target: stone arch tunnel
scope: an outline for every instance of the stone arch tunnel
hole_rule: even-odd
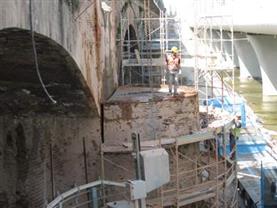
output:
[[[133,25],[129,25],[128,29],[125,31],[124,40],[123,50],[125,53],[129,51],[130,55],[131,53],[133,54],[135,53],[135,49],[136,49],[140,48],[137,46],[139,46],[137,41],[138,41],[137,35]],[[129,44],[131,45],[128,45]]]
[[[48,111],[52,108],[56,108],[67,104],[86,108],[94,102],[87,85],[78,67],[75,62],[63,47],[62,47],[54,41],[42,35],[35,34],[36,48],[38,56],[39,69],[43,82],[53,98],[57,101],[57,105],[52,105],[43,91],[36,72],[30,31],[17,28],[12,28],[8,29],[0,30],[0,46],[1,50],[0,59],[1,60],[0,67],[0,80],[2,84],[2,91],[5,95],[2,99],[1,113],[20,113],[20,110],[28,111],[29,108],[35,110],[30,102],[33,100],[40,103],[38,112]],[[24,89],[22,98],[19,93],[16,97],[20,100],[21,105],[13,104],[16,100],[9,100],[9,106],[3,106],[3,102],[8,99],[19,89]],[[19,109],[11,109],[12,106]]]
[[[116,42],[115,37],[117,27],[115,21],[111,21],[115,18],[115,11],[108,15],[102,9],[100,0],[98,0],[93,3],[89,0],[74,0],[76,3],[74,7],[70,4],[73,0],[60,0],[59,1],[29,0],[22,1],[14,0],[6,1],[0,0],[0,12],[2,15],[0,19],[0,29],[11,28],[18,28],[28,30],[30,29],[30,14],[32,15],[33,23],[33,30],[37,33],[47,37],[63,47],[66,52],[71,56],[82,74],[90,92],[93,96],[99,113],[100,111],[100,105],[103,100],[113,92],[117,84],[117,78],[116,70],[117,63],[116,54]],[[105,95],[102,87],[108,83],[109,89],[105,89]],[[111,77],[107,79],[105,77],[108,73]],[[30,6],[31,1],[33,6],[31,11]],[[106,50],[106,45],[112,50]],[[105,22],[111,22],[107,25]]]
[[[35,34],[36,46],[41,76],[49,92],[57,102],[57,104],[51,103],[43,91],[36,72],[30,31],[17,28],[9,28],[0,31],[0,113],[0,163],[1,169],[0,176],[2,180],[0,188],[0,207],[43,207],[46,201],[52,200],[58,192],[63,192],[73,185],[85,183],[89,180],[94,180],[99,174],[95,169],[97,161],[97,151],[100,141],[99,117],[96,105],[83,76],[78,66],[68,52],[60,45],[51,39],[41,34]]]

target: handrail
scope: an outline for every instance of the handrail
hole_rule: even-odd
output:
[[[125,188],[126,187],[126,183],[122,183],[110,181],[103,180],[100,180],[96,181],[86,184],[73,188],[68,191],[63,193],[58,196],[51,202],[47,205],[47,208],[53,208],[66,198],[76,193],[86,189],[95,187],[101,185],[107,185],[121,187]]]

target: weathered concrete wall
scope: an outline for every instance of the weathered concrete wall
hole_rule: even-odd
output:
[[[248,39],[249,37],[250,42],[254,49],[258,59],[260,66],[262,76],[262,80],[263,94],[266,95],[277,95],[277,81],[276,83],[277,77],[276,71],[277,61],[276,57],[277,55],[277,39],[272,35],[247,35]]]
[[[104,108],[105,116],[104,114],[105,123],[104,127],[105,131],[105,143],[110,144],[119,145],[124,142],[131,142],[131,134],[134,132],[140,133],[141,140],[150,140],[164,138],[173,138],[179,136],[188,134],[193,131],[196,131],[199,127],[199,123],[198,98],[197,94],[189,96],[155,101],[147,103],[141,102],[123,102],[107,103]]]
[[[114,35],[116,28],[114,24],[106,24],[110,21],[113,21],[113,12],[119,12],[114,10],[107,18],[101,8],[101,1],[97,0],[93,3],[87,0],[83,1],[75,0],[79,4],[78,8],[71,8],[66,0],[53,0],[49,1],[41,0],[33,0],[33,20],[34,30],[38,33],[46,36],[59,44],[71,55],[81,71],[95,99],[97,105],[99,110],[100,103],[104,98],[103,88],[106,82],[113,83],[106,87],[106,94],[110,94],[114,89],[117,84],[117,74],[112,72],[116,69],[117,64],[115,46],[116,43]],[[0,0],[0,11],[1,15],[0,22],[0,29],[15,27],[15,28],[30,29],[30,24],[29,17],[30,13],[29,8],[29,0]],[[106,75],[110,78],[106,80],[104,75]],[[110,50],[106,51],[106,45]]]
[[[247,38],[245,34],[239,33],[234,33],[234,37],[238,40],[234,42],[234,45],[238,54],[240,71],[240,79],[256,78],[261,79],[261,72],[257,58],[257,57],[254,50],[252,46],[249,42],[248,40],[239,40],[239,39],[243,38]]]
[[[97,179],[100,174],[99,161],[98,155],[100,139],[100,128],[98,117],[67,117],[50,115],[38,116],[34,115],[17,117],[11,116],[0,116],[0,123],[0,207],[9,207],[36,208],[43,207],[46,200],[51,201],[58,191],[61,193],[71,188],[76,184],[80,185]],[[85,165],[85,154],[87,158],[87,164]]]
[[[136,23],[134,19],[143,15],[143,3],[141,0],[131,1],[126,0],[122,1],[105,1],[110,8],[104,12],[101,6],[102,1],[98,0],[92,2],[89,0],[53,0],[49,1],[41,0],[32,0],[33,4],[33,23],[35,32],[49,38],[62,46],[72,57],[78,66],[94,98],[99,111],[100,111],[100,103],[104,101],[115,90],[118,85],[118,76],[121,59],[120,53],[121,49],[117,39],[124,39],[120,35],[120,33],[123,37],[129,25],[133,25],[137,34],[138,32],[138,22]],[[11,28],[30,29],[30,23],[29,19],[30,11],[29,4],[30,0],[0,0],[0,29]],[[129,19],[127,24],[120,28],[120,15]],[[150,13],[157,16],[157,11]],[[70,1],[74,6],[70,6]]]

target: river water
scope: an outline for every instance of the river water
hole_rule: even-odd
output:
[[[251,107],[256,114],[261,120],[263,125],[265,128],[270,130],[277,131],[277,96],[263,96],[262,93],[262,85],[260,81],[255,80],[251,80],[241,81],[237,78],[235,82],[236,90],[236,91],[240,93],[247,101],[249,106]]]

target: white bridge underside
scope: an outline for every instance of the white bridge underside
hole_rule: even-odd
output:
[[[277,4],[277,0],[234,0],[232,1],[224,1],[224,6],[220,6],[218,7],[212,4],[208,4],[208,8],[203,9],[209,12],[202,12],[203,18],[214,18],[219,20],[214,20],[215,24],[211,26],[215,30],[222,28],[226,34],[230,29],[230,23],[223,22],[219,24],[224,16],[228,17],[228,16],[232,17],[232,25],[234,33],[234,47],[238,57],[241,72],[240,79],[251,78],[257,78],[262,79],[263,91],[263,95],[277,95],[277,73],[275,72],[277,69],[277,12],[276,13]]]

